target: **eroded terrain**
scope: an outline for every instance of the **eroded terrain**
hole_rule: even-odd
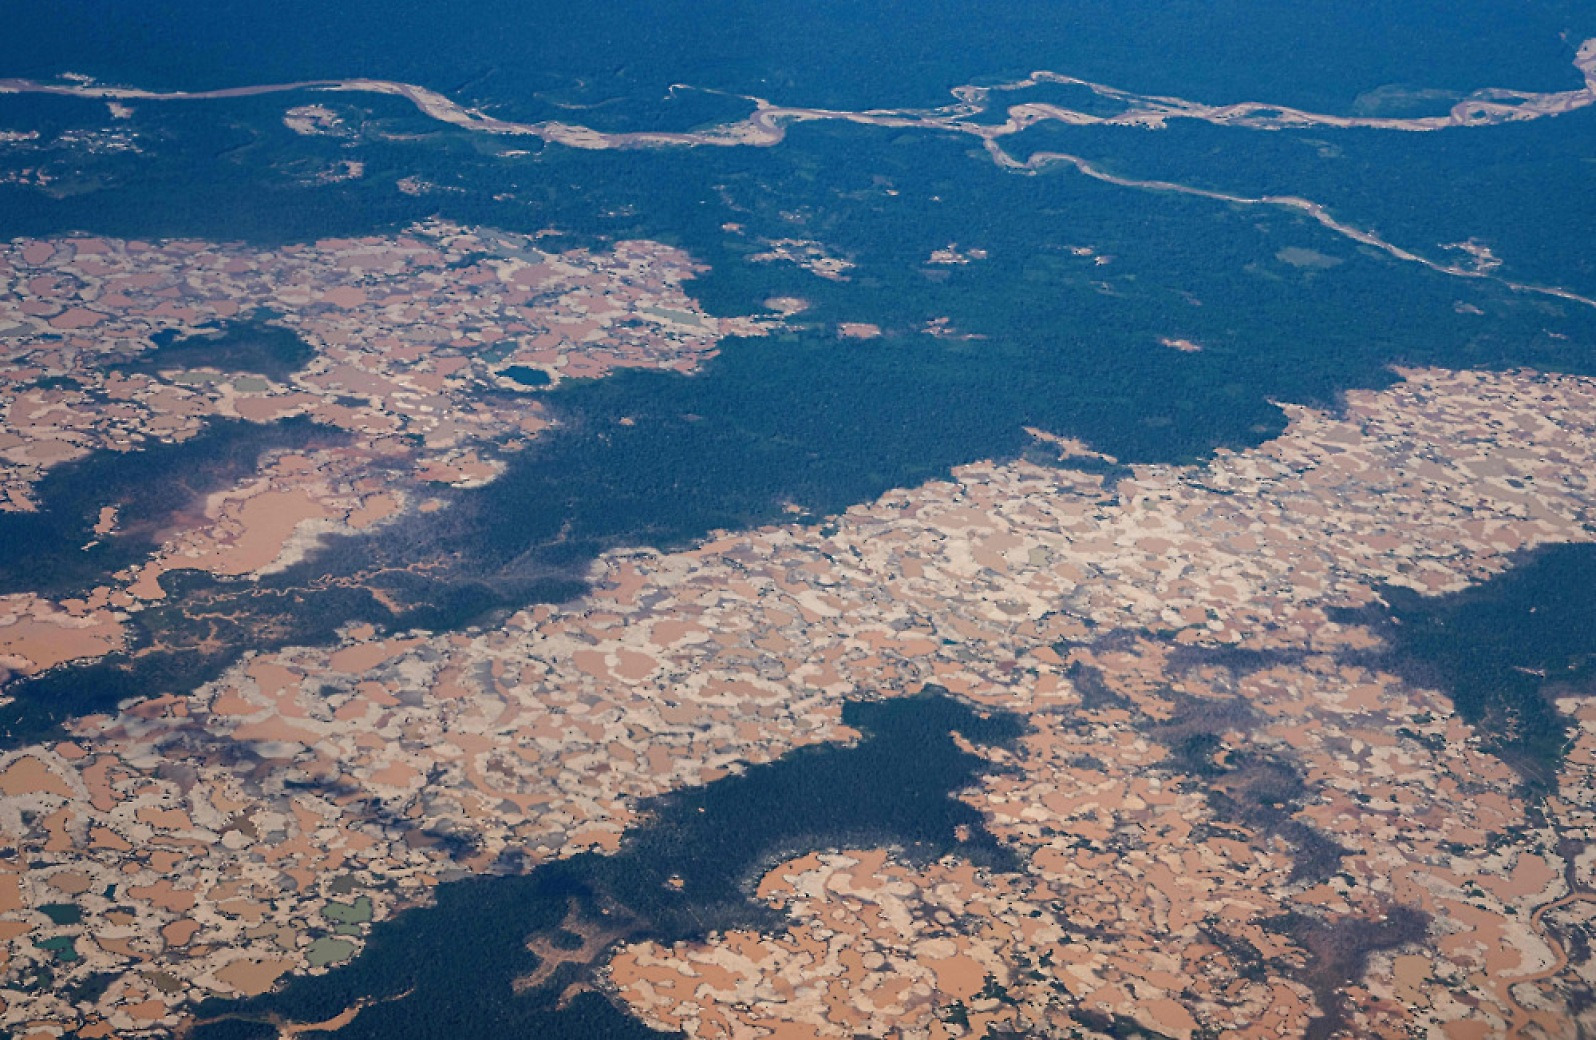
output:
[[[0,131],[22,232],[107,231],[0,243],[0,1033],[21,1037],[642,1036],[648,1026],[696,1037],[1572,1037],[1596,1032],[1596,485],[1596,379],[1504,367],[1585,371],[1576,204],[1554,206],[1575,248],[1538,241],[1501,201],[1555,197],[1596,99],[1596,43],[1585,26],[1535,92],[1403,54],[1417,87],[1344,77],[1340,112],[1252,101],[1200,77],[1170,97],[1096,82],[1144,75],[1123,61],[979,80],[979,55],[861,96],[949,100],[939,108],[874,107],[773,74],[739,86],[831,108],[670,84],[664,107],[635,93],[634,66],[510,99],[505,79],[438,76],[426,62],[364,64],[370,78],[302,80],[294,60],[211,91],[148,90],[71,75],[0,83],[24,129]],[[1053,368],[1114,323],[1051,306],[1073,287],[1149,311],[1120,367]],[[463,221],[604,228],[585,242],[429,220],[394,232],[381,199]],[[1364,194],[1444,175],[1450,190],[1371,207],[1312,159],[1361,162]],[[337,226],[354,236],[274,246],[108,237],[157,227],[279,241]],[[1148,260],[1091,211],[1147,197]],[[1312,332],[1371,306],[1361,370]],[[1389,296],[1423,285],[1442,286],[1429,313],[1470,325],[1404,324]],[[306,209],[253,224],[238,186],[279,188]],[[1399,213],[1472,202],[1504,212],[1467,230]],[[1252,400],[1336,402],[1244,411],[1257,374],[1291,369],[1303,378]],[[1196,212],[1249,225],[1245,255],[1206,237]],[[989,323],[995,281],[1013,276],[1027,314]],[[962,361],[1009,357],[1017,335],[1051,353],[993,374]],[[1123,407],[1130,386],[1167,388],[1170,414]],[[1104,436],[1143,426],[1175,431],[1156,453]],[[958,163],[1028,195],[966,194]],[[1157,48],[1150,83],[1183,83],[1182,57]],[[1005,220],[1050,229],[1027,262]],[[1378,367],[1394,356],[1491,371]],[[1068,400],[1019,393],[1028,385],[1086,387]]]
[[[80,459],[190,442],[227,421],[258,426],[303,422],[302,450],[269,452],[248,477],[195,491],[186,503],[175,480],[163,515],[152,509],[137,533],[153,550],[114,562],[53,601],[22,591],[0,596],[0,666],[25,675],[119,648],[128,613],[168,598],[161,577],[179,569],[232,578],[256,576],[292,565],[330,534],[351,534],[444,505],[429,489],[474,487],[489,481],[552,420],[528,384],[599,378],[622,367],[688,371],[714,353],[721,336],[762,333],[765,319],[716,319],[704,314],[681,290],[696,268],[685,255],[650,242],[624,242],[603,253],[553,249],[533,238],[436,224],[393,238],[331,240],[270,251],[186,241],[147,243],[85,237],[10,243],[0,254],[0,501],[13,514],[39,510],[36,491],[45,475]],[[62,515],[92,548],[127,534],[128,518],[113,505],[90,517]],[[125,480],[137,485],[149,479],[146,462],[130,454]]]
[[[13,750],[0,765],[13,856],[0,880],[8,958],[5,1020],[25,1035],[124,1035],[175,1028],[196,997],[260,992],[288,973],[321,971],[357,955],[366,930],[452,879],[618,846],[640,801],[820,742],[853,739],[839,712],[846,697],[911,693],[932,682],[975,704],[1022,714],[1034,729],[1014,750],[986,749],[994,770],[963,796],[1024,866],[983,872],[955,860],[913,865],[884,850],[827,851],[775,867],[758,890],[792,922],[784,934],[718,933],[697,944],[624,946],[613,957],[606,985],[647,1021],[708,1035],[976,1035],[993,1022],[1050,1035],[1136,1023],[1168,1035],[1406,1035],[1567,1035],[1589,984],[1587,815],[1594,711],[1577,689],[1557,700],[1577,736],[1549,798],[1532,799],[1500,756],[1503,735],[1470,728],[1445,697],[1380,667],[1381,634],[1345,610],[1375,606],[1388,585],[1441,596],[1489,579],[1541,544],[1591,540],[1596,382],[1571,376],[1417,370],[1387,391],[1350,394],[1340,416],[1297,408],[1283,437],[1199,467],[1139,466],[1117,481],[1066,467],[1084,448],[1052,437],[1065,465],[983,464],[853,509],[821,527],[770,527],[716,538],[689,552],[606,555],[585,599],[521,611],[491,631],[390,636],[352,625],[339,646],[256,653],[201,690],[78,720],[65,741]]]

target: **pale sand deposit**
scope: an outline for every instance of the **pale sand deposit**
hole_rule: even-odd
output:
[[[114,614],[103,611],[70,612],[29,594],[0,597],[0,667],[24,674],[36,673],[66,662],[100,656],[119,648],[125,637],[123,626]]]
[[[52,927],[33,909],[0,913],[13,971],[45,958],[35,939],[77,933],[82,963],[54,966],[68,979],[106,971],[119,980],[95,1003],[69,1007],[57,993],[6,992],[6,1020],[108,1026],[127,1036],[170,1028],[190,999],[225,988],[213,973],[242,956],[305,963],[302,940],[347,875],[382,920],[459,870],[488,870],[512,847],[536,861],[617,844],[639,801],[820,740],[849,740],[839,706],[862,691],[907,692],[934,681],[960,698],[1027,716],[1034,730],[964,797],[1026,865],[1019,873],[984,875],[958,863],[905,868],[877,850],[857,850],[847,884],[788,899],[788,931],[622,954],[659,987],[624,991],[641,1014],[701,1018],[705,1036],[736,1020],[843,1038],[875,1021],[971,1036],[936,1011],[973,981],[972,959],[1008,989],[998,1008],[965,1006],[1040,1035],[1070,1035],[1077,1011],[1116,1015],[1175,1036],[1192,1026],[1236,1037],[1299,1036],[1323,1009],[1299,977],[1312,952],[1268,922],[1292,911],[1323,922],[1376,921],[1399,905],[1429,914],[1428,932],[1345,983],[1346,1036],[1491,1033],[1567,1021],[1573,984],[1596,967],[1541,932],[1591,907],[1568,896],[1591,890],[1596,709],[1573,697],[1563,705],[1582,727],[1556,796],[1538,817],[1441,696],[1362,664],[1375,635],[1329,612],[1370,602],[1381,582],[1451,592],[1503,572],[1522,550],[1596,531],[1596,381],[1559,375],[1411,371],[1387,391],[1349,393],[1342,416],[1295,408],[1281,438],[1198,467],[1137,466],[1109,492],[1097,476],[1025,463],[983,464],[850,510],[823,529],[794,524],[720,536],[689,552],[616,554],[599,562],[588,599],[520,612],[492,631],[426,637],[406,647],[353,627],[340,648],[290,648],[248,660],[193,696],[161,698],[75,724],[71,741],[22,751],[16,786],[32,815],[0,821],[28,868],[18,889],[24,908],[59,899],[48,878],[78,874],[85,925]],[[1208,790],[1243,792],[1251,762],[1285,762],[1305,784],[1288,817],[1346,850],[1327,880],[1294,879],[1294,845],[1221,812]],[[783,967],[845,957],[857,928],[897,970],[850,994],[826,976],[783,975]],[[1199,782],[1171,753],[1167,728],[1209,718],[1220,775]],[[399,840],[383,822],[396,816],[473,839],[470,858]],[[687,999],[662,983],[702,970],[714,965],[715,992]],[[827,915],[868,901],[911,909],[908,918]],[[307,794],[297,778],[337,778],[338,799]],[[1253,665],[1202,656],[1230,646],[1262,655]],[[158,771],[175,756],[195,773],[182,786]],[[149,970],[180,980],[170,991],[148,982]],[[1271,967],[1250,977],[1250,955]]]
[[[0,80],[0,92],[42,93],[105,100],[191,101],[300,91],[355,91],[401,96],[430,118],[470,131],[499,135],[525,135],[584,150],[678,147],[770,147],[782,143],[791,124],[815,121],[839,121],[896,129],[912,128],[971,135],[983,140],[993,161],[1003,168],[1030,173],[1061,162],[1096,180],[1138,190],[1179,193],[1237,204],[1287,208],[1305,213],[1334,233],[1452,277],[1493,278],[1516,290],[1559,298],[1595,307],[1596,301],[1559,287],[1527,284],[1496,278],[1491,267],[1476,262],[1448,263],[1427,258],[1331,217],[1320,204],[1293,196],[1238,196],[1171,182],[1117,176],[1094,162],[1069,153],[1038,152],[1022,163],[1002,148],[999,142],[1038,123],[1161,129],[1177,119],[1262,131],[1297,128],[1423,132],[1485,127],[1555,117],[1583,109],[1596,101],[1596,37],[1581,43],[1572,63],[1584,81],[1579,89],[1540,93],[1498,88],[1478,89],[1437,115],[1400,118],[1320,114],[1262,101],[1215,105],[1169,96],[1140,94],[1051,71],[1036,71],[1026,78],[992,86],[964,85],[950,91],[958,101],[938,109],[879,109],[852,111],[779,106],[763,98],[746,96],[756,110],[743,120],[692,132],[608,133],[560,122],[522,123],[496,118],[419,85],[366,79],[314,81],[247,86],[200,92],[158,92],[84,82],[52,84],[20,79]],[[1118,114],[1100,116],[1049,104],[1023,103],[1009,106],[1002,124],[975,121],[1001,97],[1043,84],[1073,85],[1125,106]],[[845,281],[850,262],[815,251],[807,241],[793,239],[771,242],[772,250],[751,259],[794,261],[823,277]]]

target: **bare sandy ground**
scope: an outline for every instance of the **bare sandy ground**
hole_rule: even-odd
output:
[[[892,128],[915,128],[972,135],[982,139],[992,160],[1005,169],[1028,173],[1061,162],[1094,179],[1128,188],[1185,194],[1238,204],[1280,207],[1304,212],[1332,232],[1447,275],[1475,278],[1495,277],[1486,265],[1449,264],[1426,258],[1331,217],[1320,204],[1293,196],[1240,196],[1168,182],[1115,176],[1084,158],[1066,153],[1042,152],[1022,162],[1005,151],[998,142],[1040,122],[1158,129],[1180,119],[1261,131],[1295,128],[1362,129],[1416,132],[1485,127],[1559,116],[1596,103],[1596,38],[1583,41],[1573,63],[1586,82],[1580,89],[1541,93],[1490,87],[1475,91],[1440,115],[1413,117],[1344,116],[1311,112],[1261,101],[1214,105],[1177,97],[1141,94],[1042,69],[1023,79],[993,86],[962,85],[951,90],[958,102],[938,109],[887,109],[854,111],[781,106],[761,97],[745,96],[756,108],[746,119],[698,131],[609,133],[563,122],[524,123],[496,118],[420,85],[373,79],[325,80],[244,86],[199,92],[164,92],[80,82],[48,83],[24,79],[0,79],[0,92],[42,93],[110,101],[192,101],[304,91],[366,92],[403,97],[429,118],[474,132],[529,137],[586,150],[674,147],[770,147],[782,142],[791,123],[837,121]],[[1001,96],[1044,84],[1076,85],[1127,107],[1112,116],[1098,116],[1048,104],[1022,103],[1010,107],[1002,124],[974,122]],[[1563,288],[1504,282],[1515,290],[1552,296],[1596,307],[1596,301]],[[815,269],[826,277],[839,278],[845,268],[834,269],[823,260]]]

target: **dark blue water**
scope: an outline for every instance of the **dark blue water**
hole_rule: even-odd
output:
[[[1049,68],[1146,92],[1184,94],[1215,102],[1261,99],[1283,104],[1346,107],[1362,92],[1392,82],[1464,90],[1491,83],[1535,90],[1575,85],[1559,33],[1587,31],[1596,18],[1587,5],[1563,0],[1506,6],[1486,0],[1314,0],[1287,4],[1242,0],[1197,3],[1166,0],[1004,0],[990,4],[962,0],[830,0],[775,4],[738,0],[605,0],[601,2],[496,0],[461,5],[359,0],[335,4],[294,0],[265,5],[197,0],[121,5],[82,0],[9,4],[0,53],[0,74],[41,76],[75,71],[151,87],[208,88],[284,80],[367,76],[412,81],[518,115],[547,116],[550,100],[601,103],[618,95],[632,99],[639,123],[668,111],[664,90],[675,81],[775,97],[789,103],[856,107],[938,103],[951,85]]]
[[[761,871],[811,850],[894,845],[919,863],[951,854],[995,870],[1014,870],[1018,863],[985,829],[977,812],[951,796],[988,767],[984,759],[960,750],[950,734],[955,731],[978,745],[1010,744],[1024,729],[1013,716],[979,714],[935,689],[907,699],[846,705],[843,719],[867,735],[857,746],[804,748],[779,761],[647,805],[649,822],[627,832],[619,854],[578,856],[517,876],[479,878],[438,887],[436,906],[405,913],[375,926],[363,957],[322,977],[297,979],[280,992],[241,1002],[208,1001],[200,1016],[234,1016],[193,1031],[199,1040],[273,1036],[276,1032],[258,1020],[273,1013],[298,1021],[323,1021],[362,998],[405,997],[365,1009],[339,1036],[388,1040],[491,1040],[498,1037],[611,1038],[660,1037],[590,993],[562,1008],[559,997],[571,983],[592,980],[597,964],[564,966],[543,986],[517,995],[511,982],[538,967],[526,944],[533,938],[557,939],[572,924],[627,941],[678,942],[733,928],[779,929],[782,917],[749,894]]]

